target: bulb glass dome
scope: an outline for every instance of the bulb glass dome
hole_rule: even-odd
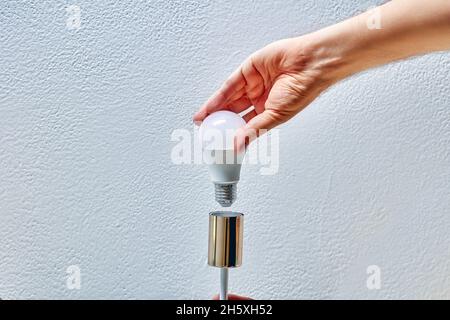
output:
[[[230,111],[218,111],[205,118],[200,127],[199,134],[201,144],[203,149],[210,150],[233,150],[234,146],[234,137],[237,130],[246,124],[242,117],[235,113]]]

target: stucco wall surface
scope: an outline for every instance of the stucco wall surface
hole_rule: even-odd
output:
[[[378,2],[342,1],[237,1],[103,1],[6,1],[0,7],[0,297],[4,299],[27,298],[210,298],[218,289],[219,271],[206,266],[208,211],[218,209],[204,165],[176,165],[171,162],[171,133],[178,128],[192,129],[191,115],[247,55],[274,40],[310,32],[361,12]],[[293,120],[280,128],[280,168],[276,175],[260,175],[258,166],[244,166],[235,210],[245,212],[244,266],[230,272],[231,291],[259,298],[450,298],[450,54],[438,53],[382,67],[355,76],[331,88]],[[369,265],[377,265],[381,272],[381,289],[369,290],[366,284]],[[67,267],[76,265],[81,273],[81,289],[69,290]],[[79,29],[68,27],[69,5],[80,7],[81,23]]]

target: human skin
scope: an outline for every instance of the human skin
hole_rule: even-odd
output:
[[[238,113],[249,110],[243,117],[247,124],[236,133],[235,148],[241,152],[249,142],[261,134],[289,120],[306,107],[325,90],[337,82],[359,72],[394,61],[435,51],[442,51],[450,49],[450,0],[393,0],[375,9],[315,32],[297,37],[276,41],[250,55],[194,115],[194,122],[199,123],[208,115],[219,110],[228,110]],[[368,24],[375,14],[379,15],[381,28],[370,28]]]
[[[252,300],[251,298],[245,297],[239,295],[233,294],[228,294],[228,300]],[[218,294],[217,294],[213,296],[213,300],[219,300],[220,298]]]

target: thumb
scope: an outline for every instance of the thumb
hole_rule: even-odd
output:
[[[276,126],[281,123],[276,116],[272,110],[267,110],[251,118],[245,126],[237,130],[234,143],[235,151],[239,153],[245,151],[246,147],[259,136],[265,133]]]

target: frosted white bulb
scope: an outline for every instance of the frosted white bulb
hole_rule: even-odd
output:
[[[203,148],[209,150],[230,150],[234,148],[233,139],[237,130],[246,124],[244,120],[236,113],[229,111],[218,111],[205,118],[200,127],[199,136],[200,134],[201,143]]]
[[[205,118],[200,127],[199,134],[203,150],[204,159],[208,164],[211,181],[215,184],[215,193],[216,201],[220,203],[222,207],[229,207],[236,199],[237,186],[240,176],[241,165],[244,155],[243,153],[239,154],[235,154],[234,149],[234,137],[237,130],[246,124],[244,120],[237,114],[229,111],[218,111]]]

